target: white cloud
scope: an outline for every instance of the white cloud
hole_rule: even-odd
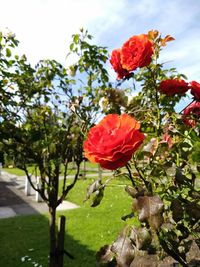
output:
[[[128,38],[132,35],[146,32],[151,29],[157,29],[164,34],[170,34],[176,38],[163,52],[162,59],[167,61],[172,60],[173,66],[177,66],[178,70],[182,71],[185,70],[189,72],[190,79],[200,79],[200,74],[198,65],[200,61],[199,45],[200,41],[200,22],[198,18],[200,11],[200,2],[195,0],[169,0],[167,1],[153,0],[94,0],[19,0],[0,0],[1,11],[0,22],[0,29],[7,27],[15,33],[20,41],[20,51],[26,54],[28,58],[32,63],[36,63],[39,59],[48,58],[53,58],[64,63],[68,50],[69,43],[71,39],[71,35],[77,32],[82,27],[89,29],[98,44],[108,46],[110,51],[115,48],[120,46]]]
[[[114,0],[110,1],[76,0],[61,0],[57,1],[53,0],[36,0],[32,1],[22,0],[14,1],[16,0],[6,0],[4,1],[0,1],[1,8],[0,25],[0,29],[7,27],[16,34],[20,42],[21,51],[26,54],[31,62],[36,62],[42,58],[53,58],[62,61],[67,53],[68,45],[72,34],[76,33],[82,27],[87,28],[92,21],[105,16],[109,16],[109,11],[114,5]]]

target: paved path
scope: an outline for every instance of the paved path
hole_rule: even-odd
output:
[[[32,192],[31,196],[26,196],[24,192],[25,176],[18,176],[10,174],[6,172],[2,171],[0,181],[0,218],[6,218],[15,216],[20,215],[26,215],[44,213],[48,212],[48,206],[43,202],[36,202],[34,192]],[[68,201],[64,201],[56,210],[64,210],[78,208],[77,205]]]
[[[26,176],[19,176],[5,172],[6,171],[1,171],[0,180],[0,218],[6,218],[15,216],[20,215],[40,214],[48,212],[48,206],[43,202],[39,202],[39,203],[35,201],[35,194],[33,188],[30,196],[26,196],[24,192],[25,186],[25,180]],[[80,207],[75,204],[68,201],[63,201],[63,203],[58,206],[57,210],[67,210],[76,208]],[[87,174],[87,177],[98,177],[99,175],[97,172],[92,174]],[[103,172],[102,175],[104,176],[108,176],[112,175],[112,172]],[[66,178],[75,178],[71,175]],[[64,177],[60,177],[61,179]]]

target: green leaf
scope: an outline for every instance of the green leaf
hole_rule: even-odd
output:
[[[6,55],[7,57],[11,57],[11,50],[8,48],[6,48]]]
[[[95,191],[95,195],[92,202],[91,207],[95,207],[99,205],[100,204],[102,199],[103,199],[104,193],[104,188],[106,187],[101,187],[99,190]]]
[[[79,35],[77,34],[75,34],[73,38],[74,43],[77,44],[78,44],[79,40]]]
[[[71,43],[70,46],[70,50],[73,51],[74,47],[74,43]]]

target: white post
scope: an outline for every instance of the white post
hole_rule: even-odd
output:
[[[43,200],[38,192],[36,190],[36,195],[35,196],[36,202],[42,202]],[[40,177],[35,178],[37,179],[37,188],[40,189],[41,187],[41,181]]]
[[[25,194],[26,196],[30,196],[31,194],[31,185],[27,177],[25,179]]]

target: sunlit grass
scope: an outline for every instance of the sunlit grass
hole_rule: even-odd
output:
[[[127,182],[122,179],[111,181],[105,191],[105,195],[100,205],[95,208],[90,208],[90,201],[83,203],[88,185],[92,182],[92,179],[78,180],[76,186],[72,189],[67,197],[68,200],[78,204],[81,208],[63,212],[59,212],[58,216],[62,214],[66,216],[66,233],[65,248],[75,257],[75,261],[65,257],[65,267],[96,267],[95,253],[100,247],[113,241],[126,222],[121,220],[121,216],[128,214],[131,210],[131,199],[125,192],[124,187]],[[47,266],[48,244],[49,237],[48,232],[48,214],[44,215],[23,216],[0,220],[0,266],[9,267],[24,267],[33,266],[33,261],[38,263],[45,267]],[[30,262],[21,262],[21,257],[27,255],[31,258]]]
[[[3,168],[3,170],[11,174],[17,175],[20,176],[24,176],[26,175],[24,171],[18,168],[14,168],[10,167],[11,168]],[[89,173],[94,173],[98,171],[98,166],[99,165],[88,162],[86,162],[85,165],[86,174]],[[68,175],[72,175],[76,174],[76,166],[72,163],[70,163],[68,167]],[[35,166],[33,165],[31,166],[29,166],[28,169],[29,173],[33,173],[35,170]],[[81,175],[84,171],[84,163],[82,163],[80,169],[80,173]],[[64,167],[63,165],[61,166],[60,175],[62,176],[64,173]]]

